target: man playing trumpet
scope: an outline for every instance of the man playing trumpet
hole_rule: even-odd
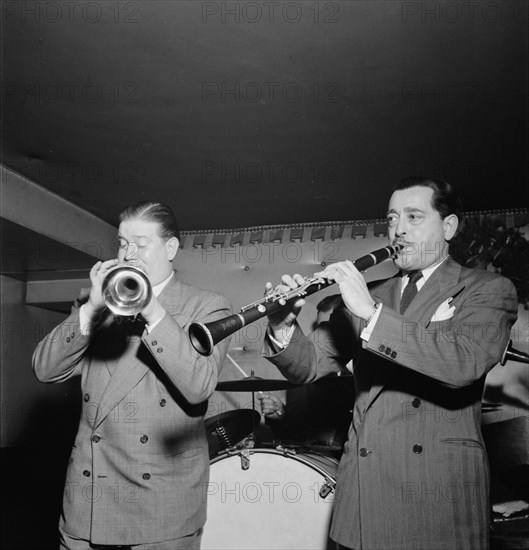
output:
[[[396,187],[390,199],[387,219],[390,242],[406,245],[393,262],[401,270],[397,276],[368,285],[351,261],[331,264],[319,275],[338,284],[345,306],[334,311],[329,321],[320,325],[310,339],[304,335],[295,321],[304,300],[271,315],[263,352],[292,383],[307,383],[339,370],[352,358],[355,380],[354,413],[338,474],[331,538],[345,548],[370,550],[397,549],[487,549],[490,516],[488,463],[480,430],[481,398],[486,374],[500,359],[509,339],[510,328],[516,320],[517,300],[513,283],[491,272],[465,269],[448,256],[448,243],[456,233],[461,215],[460,201],[451,185],[433,179],[409,178]],[[302,285],[303,277],[284,275],[281,288],[286,291]]]
[[[59,529],[62,549],[85,550],[101,547],[167,550],[199,549],[200,531],[205,521],[206,503],[201,490],[209,475],[208,446],[203,422],[208,399],[214,391],[228,342],[222,342],[208,358],[197,354],[189,341],[186,327],[195,320],[218,320],[231,312],[227,300],[221,296],[178,282],[172,266],[179,244],[178,228],[171,208],[159,203],[144,202],[127,208],[121,213],[118,237],[119,247],[117,259],[96,263],[90,271],[91,289],[82,292],[69,317],[38,344],[33,357],[35,375],[42,382],[61,382],[77,375],[81,376],[83,407],[78,430],[68,467]],[[108,275],[118,265],[139,267],[146,275],[152,289],[151,297],[135,320],[112,315],[102,293]]]

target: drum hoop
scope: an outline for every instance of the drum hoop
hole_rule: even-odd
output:
[[[330,480],[334,483],[336,483],[336,476],[328,473],[317,465],[306,459],[302,455],[286,450],[259,448],[251,448],[253,449],[241,450],[231,453],[226,453],[215,458],[210,461],[210,466],[225,458],[235,456],[240,456],[246,453],[250,455],[264,453],[278,455],[296,460],[308,466],[320,474],[325,480]],[[331,461],[337,465],[339,464],[337,460],[331,457],[326,456],[322,454],[317,454],[320,456]]]

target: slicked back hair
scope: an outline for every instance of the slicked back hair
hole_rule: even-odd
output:
[[[175,237],[180,240],[180,234],[176,218],[171,208],[164,204],[152,201],[143,201],[134,205],[130,205],[124,208],[120,214],[119,218],[120,222],[131,220],[140,219],[146,221],[153,222],[158,224],[160,237],[165,240]]]
[[[419,176],[412,176],[404,179],[393,188],[393,192],[408,189],[414,187],[426,187],[432,189],[433,193],[432,198],[432,206],[440,215],[443,220],[448,216],[454,214],[458,217],[459,223],[462,224],[463,218],[462,203],[454,187],[450,184],[442,180]]]

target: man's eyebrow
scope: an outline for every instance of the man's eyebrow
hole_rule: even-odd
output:
[[[150,238],[148,236],[144,235],[133,235],[132,237],[135,239],[145,239],[150,240]],[[118,234],[118,235],[118,239],[122,239],[126,241],[128,240],[123,236],[124,235]]]
[[[417,207],[405,207],[404,210],[405,213],[415,213],[413,212],[425,213],[425,210],[422,209]],[[396,209],[389,209],[386,215],[387,216],[391,215],[389,214],[394,214],[398,215],[398,213]]]

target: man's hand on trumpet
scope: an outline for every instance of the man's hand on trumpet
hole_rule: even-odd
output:
[[[130,265],[141,269],[146,273],[146,268],[144,263],[135,259],[120,262],[118,258],[102,262],[98,261],[91,269],[90,274],[91,286],[87,302],[84,307],[84,311],[86,315],[85,320],[89,322],[96,322],[107,305],[103,296],[103,285],[106,278],[111,271],[119,265]],[[148,325],[152,324],[161,319],[166,312],[152,292],[151,298],[147,305],[141,310],[141,314],[145,321]]]
[[[91,288],[88,300],[85,307],[86,313],[90,320],[95,319],[106,307],[106,305],[103,298],[102,289],[103,282],[109,270],[115,267],[118,263],[117,259],[103,261],[99,261],[91,268],[90,273]]]

